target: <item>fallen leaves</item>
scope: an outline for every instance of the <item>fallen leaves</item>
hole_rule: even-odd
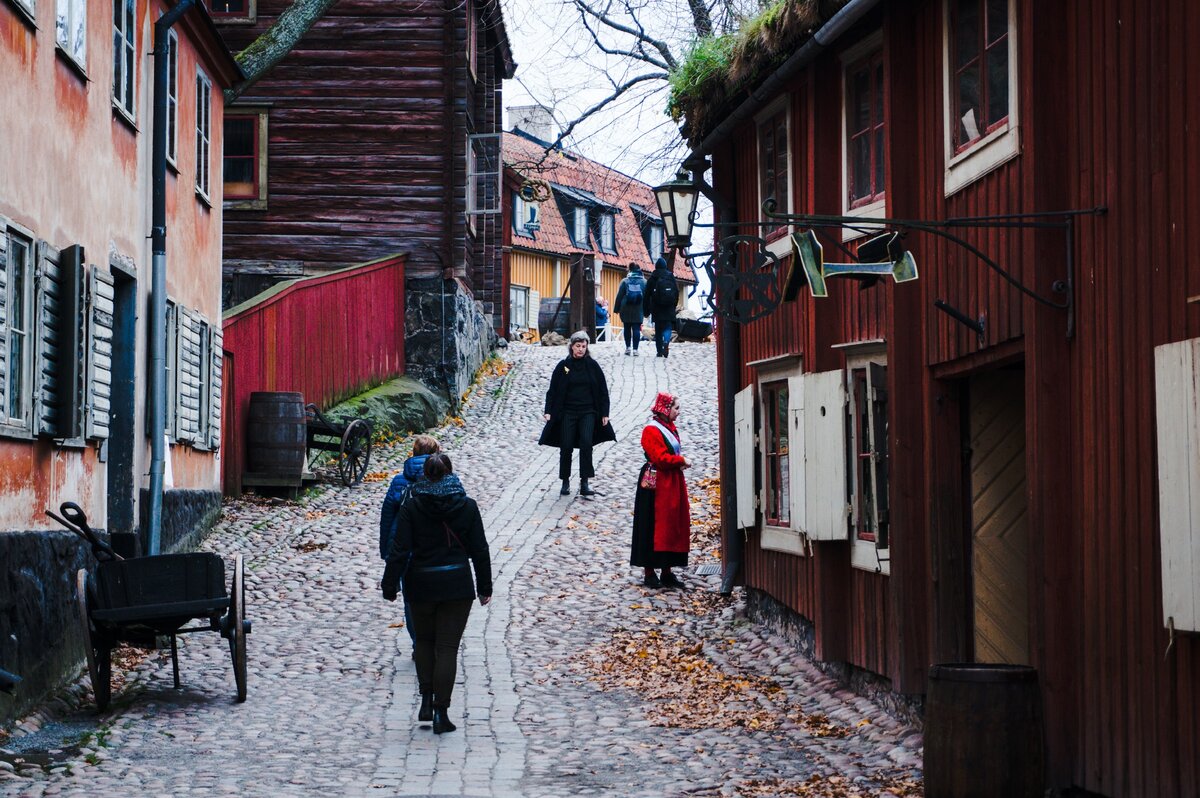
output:
[[[328,548],[330,544],[327,542],[322,542],[306,541],[293,545],[292,548],[305,553],[321,550]]]
[[[381,471],[376,471],[374,472],[370,472],[363,477],[363,481],[367,483],[388,481],[395,475],[391,472]]]
[[[837,775],[827,776],[814,774],[805,780],[763,779],[752,779],[739,782],[737,795],[747,798],[800,796],[804,798],[869,798],[886,794],[902,798],[918,798],[924,794],[920,783],[915,781],[876,777],[867,781],[854,781]]]

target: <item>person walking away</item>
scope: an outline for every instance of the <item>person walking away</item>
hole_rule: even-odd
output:
[[[394,534],[398,509],[413,485],[424,478],[423,467],[429,455],[440,451],[440,446],[437,440],[431,436],[422,434],[413,439],[412,457],[407,458],[400,472],[393,477],[381,508],[380,519],[380,555],[383,560],[387,560]],[[411,640],[415,644],[412,628],[411,608],[405,601],[404,608],[405,624]]]
[[[544,409],[545,425],[538,442],[542,445],[558,447],[560,451],[559,476],[562,482],[560,495],[569,495],[572,451],[579,448],[580,496],[595,495],[588,482],[594,475],[592,453],[594,444],[617,440],[609,421],[610,401],[605,375],[597,362],[590,355],[588,334],[580,330],[570,337],[568,356],[555,366],[545,398]]]
[[[646,460],[639,472],[638,484],[635,495],[630,565],[644,568],[643,585],[653,588],[668,587],[683,589],[684,585],[673,572],[671,568],[686,566],[690,547],[690,509],[684,472],[692,463],[681,454],[681,444],[675,423],[680,411],[678,397],[660,391],[652,407],[652,417],[643,430],[641,441]],[[661,569],[661,576],[654,570]]]
[[[412,625],[416,640],[414,654],[421,700],[417,720],[431,721],[435,735],[456,730],[447,715],[457,670],[457,654],[475,596],[483,606],[489,604],[493,591],[490,553],[477,503],[468,497],[446,454],[437,452],[427,457],[423,469],[425,479],[414,484],[409,499],[398,508],[396,529],[381,582],[383,598],[394,602],[401,584],[406,605],[412,606]]]
[[[654,271],[646,283],[645,293],[649,300],[647,310],[654,323],[655,335],[656,357],[668,358],[669,346],[677,316],[677,308],[680,294],[677,280],[666,260],[660,256],[656,261]]]
[[[646,314],[644,308],[646,281],[641,268],[636,262],[630,262],[627,276],[621,281],[614,303],[613,309],[621,319],[624,331],[623,335],[626,347],[626,355],[638,356],[638,348],[641,338],[641,326]]]
[[[597,342],[599,342],[607,340],[607,327],[609,319],[609,312],[607,302],[602,296],[597,296],[596,301],[595,323],[597,332]]]

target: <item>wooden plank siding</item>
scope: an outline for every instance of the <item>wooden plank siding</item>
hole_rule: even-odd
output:
[[[897,287],[886,281],[866,291],[839,281],[823,301],[804,293],[768,318],[740,327],[739,383],[721,387],[722,402],[759,377],[749,363],[788,354],[801,355],[804,373],[843,367],[837,344],[879,338],[887,340],[891,444],[892,573],[887,577],[851,569],[843,543],[815,543],[809,557],[762,550],[752,530],[745,551],[745,584],[774,598],[813,624],[818,658],[842,660],[891,680],[896,691],[921,693],[929,663],[975,657],[971,620],[969,507],[963,470],[963,423],[971,407],[966,380],[1005,364],[1023,375],[1028,546],[1029,655],[1038,672],[1046,708],[1048,787],[1079,787],[1112,798],[1200,796],[1200,634],[1169,635],[1163,624],[1153,346],[1200,336],[1200,266],[1187,245],[1200,221],[1200,50],[1200,5],[1179,0],[1062,0],[1051,9],[1030,0],[1016,0],[1019,153],[948,197],[944,192],[943,9],[940,0],[882,4],[790,82],[793,207],[803,212],[840,213],[840,51],[882,29],[887,80],[887,216],[922,219],[1107,207],[1105,215],[1078,217],[1075,238],[1075,332],[1068,340],[1066,312],[1036,304],[963,249],[920,232],[905,238],[920,268],[920,281]],[[955,231],[1035,292],[1060,301],[1052,283],[1066,277],[1067,243],[1061,230],[980,229]],[[714,184],[732,202],[739,221],[758,218],[756,131],[751,121],[713,149]],[[937,298],[986,323],[983,338],[932,307]],[[828,260],[844,259],[826,245]]]

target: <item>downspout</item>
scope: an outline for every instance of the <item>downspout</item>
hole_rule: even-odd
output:
[[[150,422],[151,456],[149,476],[149,526],[148,555],[159,555],[161,548],[161,526],[165,456],[166,386],[165,354],[166,290],[166,166],[168,31],[194,5],[194,0],[181,0],[155,22],[152,149],[152,277],[150,296]]]

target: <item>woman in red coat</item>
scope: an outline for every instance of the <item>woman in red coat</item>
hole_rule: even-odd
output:
[[[674,422],[679,414],[678,398],[667,393],[659,393],[652,408],[652,418],[643,430],[641,441],[647,460],[640,469],[635,501],[630,565],[644,568],[644,585],[654,588],[665,587],[683,588],[683,584],[672,572],[672,568],[686,566],[690,543],[690,510],[684,472],[692,463],[681,454],[679,435]],[[661,569],[661,577],[654,572],[656,568]]]

